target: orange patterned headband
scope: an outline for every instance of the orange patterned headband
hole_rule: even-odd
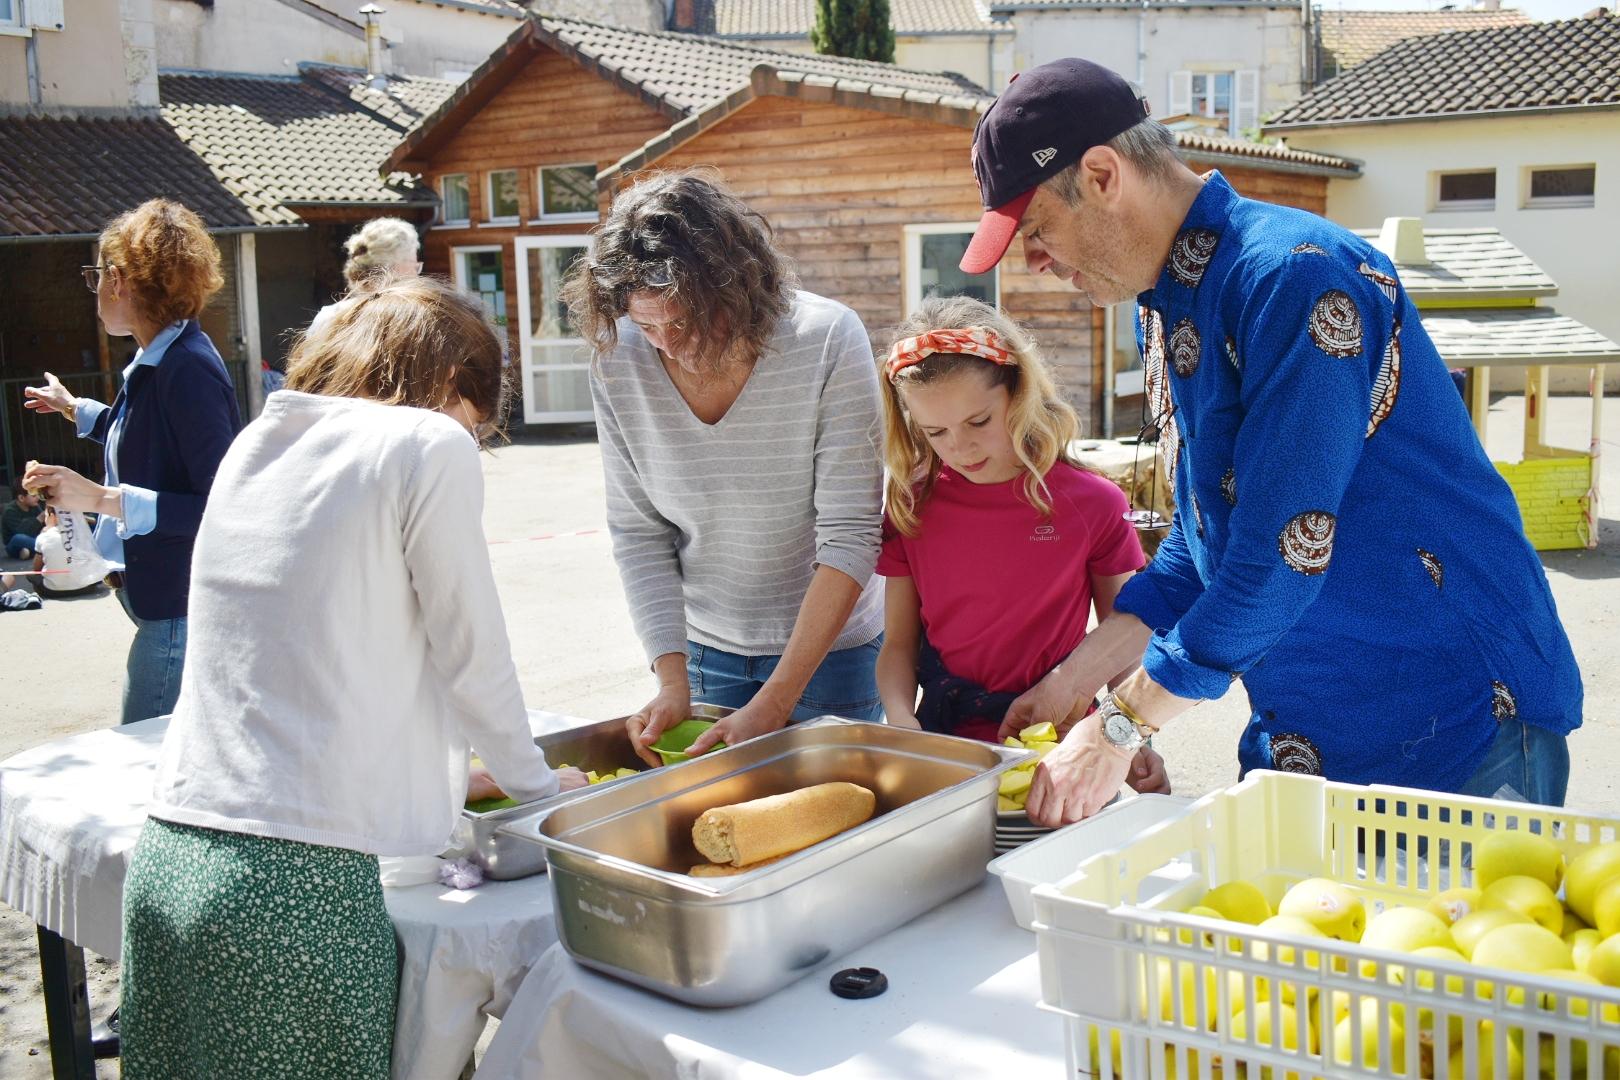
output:
[[[935,354],[963,354],[976,356],[997,364],[1016,366],[1017,360],[1001,336],[988,327],[976,326],[963,328],[935,330],[895,342],[884,367],[891,383],[901,371]]]

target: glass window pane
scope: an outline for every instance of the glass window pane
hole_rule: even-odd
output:
[[[1496,191],[1496,170],[1441,174],[1439,184],[1439,202],[1472,201],[1485,201],[1494,200]]]
[[[466,289],[480,298],[496,324],[504,326],[507,322],[507,313],[502,252],[496,251],[461,252],[462,280]]]
[[[971,232],[921,235],[918,272],[922,296],[968,296],[993,306],[997,304],[997,268],[979,275],[970,275],[960,270],[959,263],[971,238]]]
[[[529,379],[530,387],[529,406],[531,411],[540,413],[591,412],[592,404],[588,378],[588,353],[583,345],[552,345],[535,347],[532,354],[533,366]]]
[[[548,167],[540,169],[542,193],[542,216],[569,214],[596,214],[598,210],[594,165]]]
[[[9,23],[16,21],[13,0],[0,0],[0,22]]]
[[[467,177],[463,174],[454,174],[443,177],[441,185],[441,195],[443,202],[442,213],[445,221],[463,221],[469,218],[469,207]]]
[[[529,261],[526,276],[530,293],[529,300],[532,325],[528,330],[533,341],[574,338],[578,335],[569,317],[567,307],[561,297],[561,287],[569,269],[587,250],[582,246],[531,248],[526,254]]]
[[[1212,115],[1223,117],[1229,116],[1231,111],[1232,85],[1232,77],[1229,73],[1211,77],[1214,84],[1214,105]]]
[[[519,213],[518,200],[518,175],[516,170],[502,170],[490,173],[490,190],[491,204],[489,210],[489,219],[512,218],[517,217]]]
[[[1535,170],[1531,176],[1531,198],[1592,198],[1595,193],[1595,165],[1575,168]]]

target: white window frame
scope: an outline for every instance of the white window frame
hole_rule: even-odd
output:
[[[575,423],[595,420],[594,410],[539,412],[532,407],[533,377],[537,369],[534,359],[534,345],[586,345],[583,338],[559,338],[536,341],[531,339],[532,313],[530,309],[529,251],[557,247],[590,249],[591,239],[588,234],[562,234],[538,236],[519,236],[514,240],[517,274],[514,284],[517,291],[519,327],[518,332],[524,423]],[[589,370],[589,359],[580,364],[539,366],[540,371]]]
[[[470,186],[468,173],[455,173],[443,174],[439,177],[438,186],[438,192],[440,201],[439,210],[442,216],[447,204],[444,192],[446,181],[455,177],[459,177],[463,180],[467,195],[467,204],[468,216],[461,218],[444,218],[432,227],[437,228],[463,228],[471,225],[470,212],[471,208],[470,197]]]
[[[1500,170],[1494,167],[1483,168],[1452,169],[1438,170],[1431,173],[1430,205],[1432,210],[1438,212],[1494,211],[1499,200],[1495,197],[1488,199],[1441,200],[1441,186],[1442,178],[1447,176],[1491,173],[1495,179],[1499,195],[1501,181]]]
[[[0,35],[6,36],[29,37],[32,33],[32,29],[23,23],[22,0],[9,0],[11,11],[11,15],[0,15]]]
[[[905,313],[908,317],[919,308],[923,300],[923,288],[920,278],[921,243],[924,236],[955,233],[967,233],[970,237],[977,227],[977,222],[953,222],[944,223],[908,224],[904,226],[903,267]],[[1000,309],[1001,282],[999,265],[991,271],[995,276],[995,285],[992,306]]]
[[[1589,208],[1595,206],[1595,182],[1596,162],[1591,162],[1528,166],[1524,168],[1521,179],[1522,207],[1528,209],[1559,208]],[[1547,196],[1537,197],[1532,194],[1534,174],[1545,172],[1553,172],[1590,169],[1594,172],[1594,195],[1560,196]]]
[[[1207,94],[1209,105],[1202,114],[1193,112],[1193,79],[1201,77],[1208,79],[1227,75],[1231,80],[1230,104],[1225,135],[1231,138],[1241,138],[1243,131],[1258,127],[1260,110],[1260,83],[1258,70],[1242,68],[1235,65],[1209,64],[1171,72],[1169,78],[1169,107],[1162,115],[1169,117],[1184,116],[1216,117],[1213,111],[1214,93]]]
[[[509,227],[521,224],[521,191],[519,185],[518,202],[518,212],[512,215],[497,217],[493,216],[493,177],[500,173],[513,173],[515,183],[520,182],[522,169],[514,167],[486,171],[483,175],[483,187],[485,219],[480,222],[481,227]]]
[[[467,254],[494,252],[503,255],[502,272],[503,294],[510,282],[504,281],[505,274],[504,257],[505,246],[498,244],[480,244],[476,245],[453,246],[450,250],[451,258],[452,282],[459,289],[472,295],[479,295],[478,290],[472,289],[466,278],[462,257]],[[495,319],[495,312],[489,312],[490,319]],[[510,321],[510,312],[506,316]]]
[[[588,169],[595,175],[598,166],[590,162],[565,162],[541,165],[535,168],[536,217],[530,220],[530,224],[559,224],[600,221],[600,208],[587,212],[547,214],[545,210],[545,172],[549,169],[571,168]]]

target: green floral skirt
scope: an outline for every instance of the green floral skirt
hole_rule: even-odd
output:
[[[126,1080],[385,1080],[389,1075],[397,986],[396,937],[383,902],[376,857],[347,850],[148,820],[133,854],[125,883],[121,1013],[122,1075]]]

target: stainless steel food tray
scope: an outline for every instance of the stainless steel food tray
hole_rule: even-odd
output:
[[[1032,756],[1030,751],[913,730],[827,717],[797,725],[550,809],[509,818],[500,831],[547,851],[560,940],[579,962],[681,1001],[708,1007],[757,1001],[831,959],[870,941],[981,881],[993,852],[996,792],[1001,771]],[[703,810],[830,781],[849,781],[870,787],[878,798],[873,820],[766,867],[729,878],[691,878],[685,871],[703,861],[692,845],[691,826]]]
[[[463,810],[447,857],[466,858],[480,867],[486,877],[495,880],[513,880],[546,871],[544,850],[499,832],[499,826],[511,820],[554,807],[620,782],[613,781],[485,813]],[[540,735],[534,740],[553,767],[565,764],[588,771],[612,771],[620,768],[651,769],[635,753],[627,733],[625,717]],[[718,720],[733,713],[731,708],[694,702],[689,715],[694,718]]]

